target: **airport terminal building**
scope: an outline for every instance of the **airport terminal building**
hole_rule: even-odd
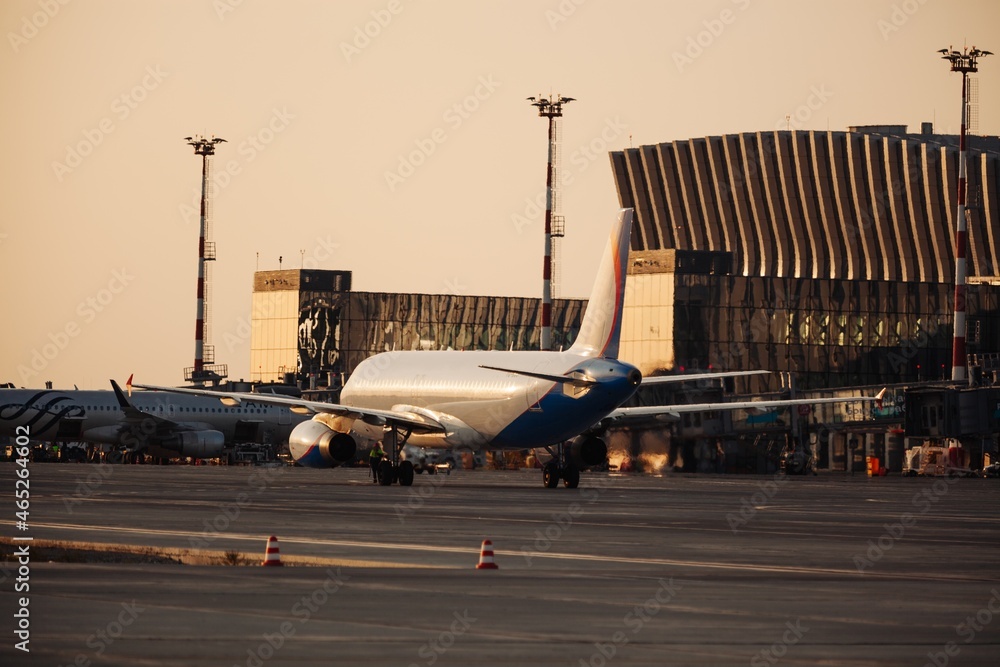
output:
[[[642,311],[625,332],[624,356],[646,372],[652,368],[763,368],[794,373],[801,388],[840,387],[950,378],[958,137],[933,134],[926,123],[919,134],[909,134],[904,126],[851,127],[848,131],[772,131],[688,139],[611,152],[611,162],[621,206],[636,208],[629,306]],[[968,350],[971,364],[991,378],[1000,346],[1000,146],[1000,138],[971,137],[969,155]],[[764,377],[753,390],[774,390],[773,380]]]

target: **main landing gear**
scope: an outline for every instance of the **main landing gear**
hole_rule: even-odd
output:
[[[389,486],[397,482],[402,486],[412,486],[414,478],[414,468],[411,461],[399,461],[399,456],[403,446],[409,438],[411,431],[407,430],[400,440],[398,426],[392,424],[389,431],[389,452],[392,459],[383,459],[379,466],[379,484],[383,486]]]
[[[556,446],[555,452],[549,447],[544,447],[553,458],[543,466],[543,486],[547,488],[556,488],[561,477],[565,488],[578,488],[580,480],[580,470],[565,458],[565,446],[561,443]]]

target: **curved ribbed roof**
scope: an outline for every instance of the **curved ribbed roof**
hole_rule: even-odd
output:
[[[773,131],[698,138],[644,146],[610,153],[621,206],[636,208],[636,220],[632,241],[632,250],[681,249],[730,251],[736,256],[734,270],[739,274],[778,277],[855,279],[945,283],[953,281],[956,195],[958,159],[957,136],[817,131]],[[1000,153],[996,151],[997,138],[973,138],[967,167],[970,205],[969,247],[970,275],[1000,275]],[[988,144],[988,151],[976,150],[976,142]]]

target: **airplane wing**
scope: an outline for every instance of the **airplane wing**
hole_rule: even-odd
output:
[[[746,371],[712,372],[662,376],[643,377],[640,385],[650,385],[674,383],[742,376],[769,374],[768,370],[752,370]],[[556,383],[570,384],[577,387],[584,388],[596,385],[596,381],[570,375],[549,374],[532,371],[484,365],[480,365],[481,368],[532,377]]]
[[[585,388],[598,384],[597,381],[569,375],[561,375],[542,373],[538,372],[498,367],[486,365],[480,365],[481,368],[531,377],[544,380],[551,382],[569,384],[576,387]]]
[[[604,420],[623,420],[640,417],[679,417],[681,413],[719,411],[717,410],[758,409],[803,405],[856,402],[874,402],[881,403],[886,390],[884,387],[876,396],[784,399],[688,404],[630,407],[618,408],[607,416]]]
[[[762,370],[743,371],[713,372],[660,376],[644,376],[641,383],[642,386],[704,380],[755,375],[769,374],[772,371]]]
[[[348,418],[358,419],[366,423],[378,426],[393,425],[411,429],[415,432],[446,432],[446,427],[438,421],[429,416],[412,412],[363,408],[309,400],[293,397],[269,394],[222,392],[199,389],[187,389],[138,384],[131,386],[143,389],[218,398],[222,404],[229,406],[239,406],[243,400],[285,406],[297,414],[311,414],[326,413]]]

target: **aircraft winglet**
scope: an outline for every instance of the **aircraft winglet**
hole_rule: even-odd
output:
[[[138,410],[131,402],[114,379],[111,379],[110,381],[120,406],[123,412],[130,417],[138,415],[143,415],[142,411]],[[127,386],[131,387],[128,383]],[[129,383],[131,380],[130,376]]]
[[[883,406],[883,399],[887,391],[887,387],[883,387],[878,393],[875,397],[877,407],[881,410]]]

